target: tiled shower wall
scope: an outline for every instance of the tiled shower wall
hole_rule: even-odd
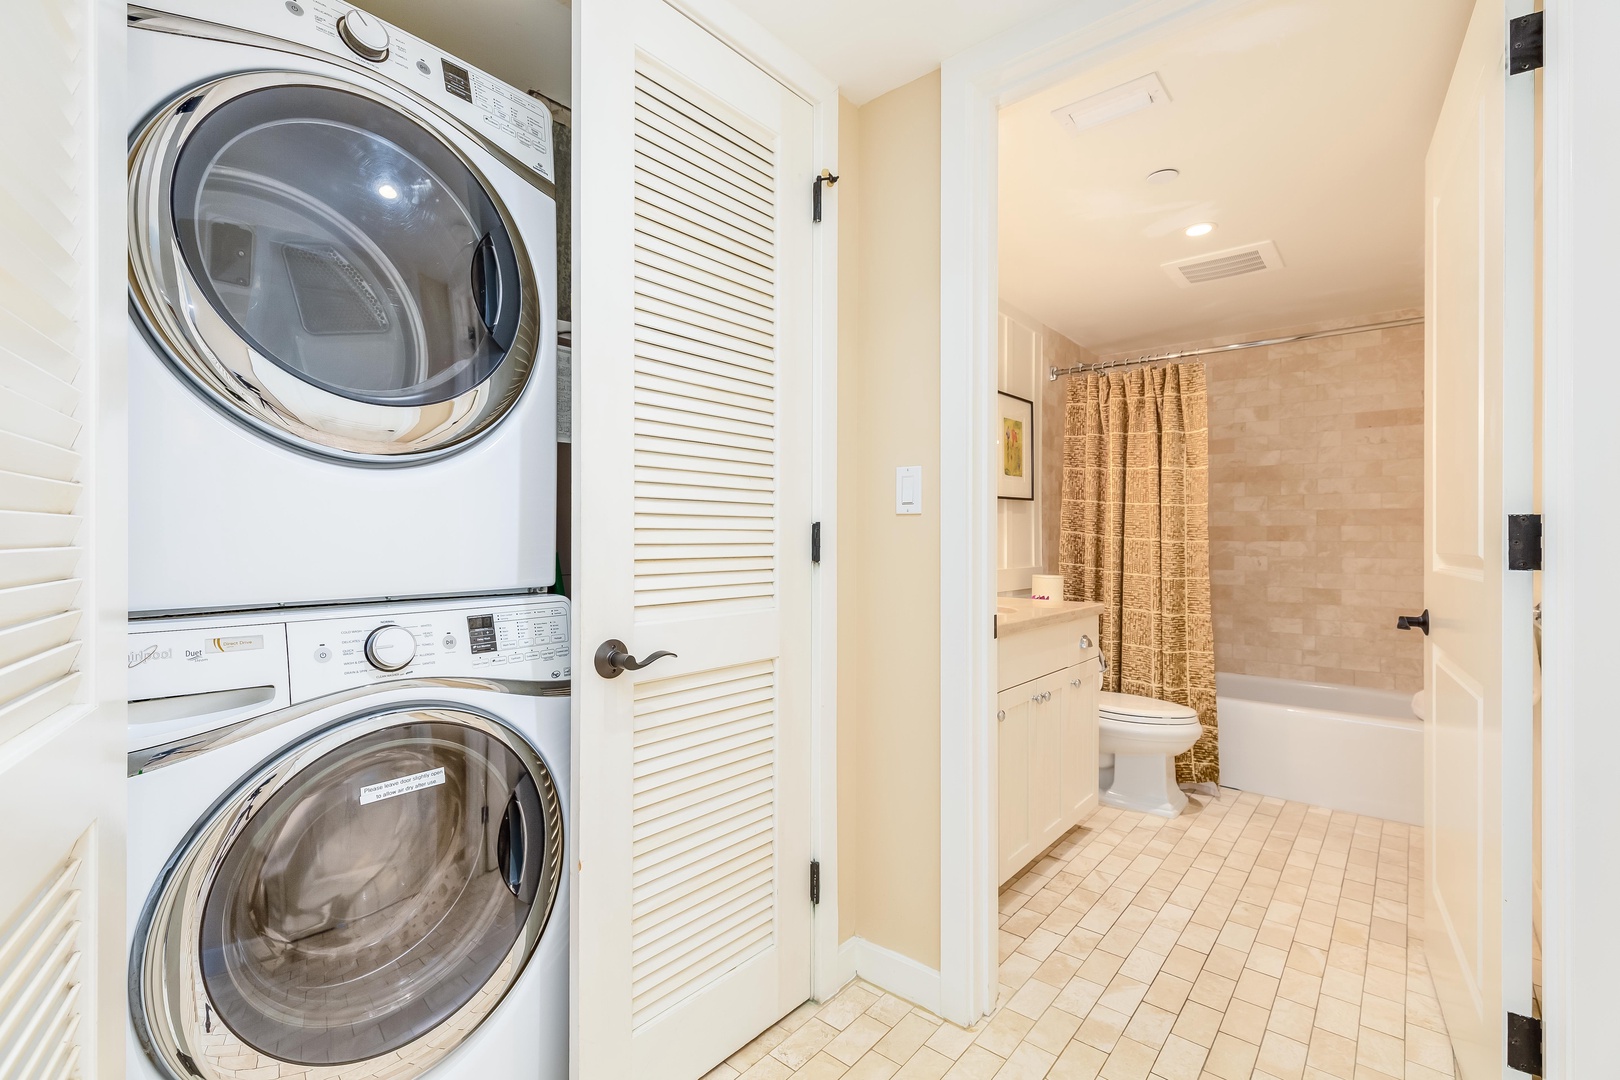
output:
[[[1397,615],[1422,611],[1423,326],[1419,325],[1222,354],[1208,361],[1211,567],[1217,670],[1408,692],[1422,688],[1422,637],[1394,629]],[[1218,344],[1420,315],[1407,311],[1243,335],[1200,344]]]

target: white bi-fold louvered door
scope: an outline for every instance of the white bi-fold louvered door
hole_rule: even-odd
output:
[[[123,1059],[123,762],[122,607],[121,423],[103,409],[117,394],[123,335],[122,118],[104,120],[100,102],[117,99],[124,10],[94,0],[29,0],[6,6],[8,57],[0,76],[0,310],[0,1079],[34,1080],[121,1075]]]
[[[575,402],[577,663],[575,1075],[582,1077],[696,1078],[811,995],[810,764],[812,393],[811,107],[707,27],[661,0],[594,0],[575,7],[577,80]],[[608,679],[594,672],[590,655],[614,638],[642,662],[661,649],[677,654]]]

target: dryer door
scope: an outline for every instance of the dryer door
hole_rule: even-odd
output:
[[[172,1075],[220,1079],[261,1075],[267,1059],[284,1066],[322,1069],[322,1077],[364,1076],[404,1060],[424,1070],[457,1046],[492,1012],[515,982],[545,929],[563,872],[563,817],[550,773],[530,744],[492,717],[467,707],[426,703],[397,706],[341,721],[264,763],[216,806],[175,854],[144,910],[132,951],[131,1006],[146,1051]]]
[[[381,93],[345,80],[304,73],[258,72],[220,78],[174,100],[137,133],[131,152],[131,286],[136,309],[163,354],[208,399],[263,433],[311,452],[365,464],[407,464],[453,451],[490,429],[515,402],[533,366],[539,321],[536,281],[515,226],[493,187],[456,145]]]

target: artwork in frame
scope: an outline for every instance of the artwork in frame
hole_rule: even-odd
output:
[[[1032,501],[1034,497],[1034,430],[1032,401],[1002,392],[998,396],[1000,450],[998,456],[998,498]]]

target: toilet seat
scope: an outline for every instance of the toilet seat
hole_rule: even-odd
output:
[[[1099,714],[1103,718],[1125,723],[1151,725],[1177,725],[1195,724],[1199,721],[1197,711],[1188,706],[1138,695],[1109,692],[1103,692],[1100,697]]]

